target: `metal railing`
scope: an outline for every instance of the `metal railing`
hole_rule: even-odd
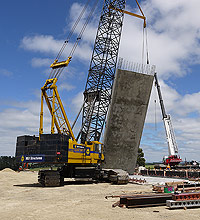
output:
[[[119,57],[118,64],[117,68],[122,70],[126,70],[139,73],[151,75],[154,75],[156,67],[155,65],[145,64],[133,63],[135,62],[125,60],[124,58]]]

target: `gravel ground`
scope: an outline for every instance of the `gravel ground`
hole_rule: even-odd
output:
[[[119,200],[119,198],[113,198],[105,199],[105,195],[114,195],[140,193],[151,192],[152,188],[151,185],[140,185],[132,184],[117,186],[119,185],[112,185],[107,183],[93,184],[70,184],[66,182],[64,187],[58,187],[42,188],[37,183],[37,172],[15,172],[9,169],[6,169],[0,172],[0,220],[16,220],[25,219],[38,220],[42,219],[55,220],[102,220],[107,219],[111,220],[132,219],[144,220],[146,219],[159,220],[157,219],[166,220],[178,220],[182,219],[187,220],[200,219],[200,208],[183,210],[184,209],[170,210],[165,206],[128,209],[116,207],[117,208],[112,208],[113,203]]]

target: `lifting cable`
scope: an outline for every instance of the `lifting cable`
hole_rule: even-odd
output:
[[[91,0],[88,0],[82,10],[79,16],[73,26],[70,32],[67,37],[68,38],[64,41],[63,45],[60,50],[56,58],[57,59],[59,59],[63,52],[66,46],[74,32],[77,26],[84,14],[87,8],[89,3],[90,3]]]
[[[146,64],[150,64],[149,58],[148,43],[147,30],[147,26],[145,29],[143,26],[143,36],[142,51],[142,63],[143,65],[144,57],[144,52],[146,55]],[[145,50],[146,47],[146,52]]]
[[[144,33],[144,26],[143,28],[143,32],[142,45],[142,67],[144,63],[144,47],[145,47],[144,43],[144,39],[145,39],[144,35],[145,31]]]
[[[155,118],[155,130],[157,130],[157,114],[156,113],[157,113],[156,109],[157,111],[157,106],[156,93],[156,87],[154,90],[154,106],[155,110],[154,108],[155,111],[155,116],[154,114]]]
[[[97,5],[99,1],[100,0],[96,0],[95,3],[91,9],[89,14],[78,36],[74,44],[68,57],[72,57],[80,41],[87,26],[91,19]],[[58,79],[62,72],[65,67],[58,68],[60,69],[54,70],[52,69],[51,73],[49,78],[56,78]],[[56,58],[57,60],[60,57],[64,50],[69,40],[68,41],[68,37],[67,39],[64,43]],[[79,16],[79,17],[75,23],[72,29],[73,29],[73,31],[71,30],[69,35],[68,35],[70,38],[82,16]],[[81,13],[83,15],[90,1],[91,0],[88,0],[84,8]]]
[[[79,16],[73,25],[70,32],[67,37],[67,38],[64,42],[56,58],[58,60],[62,54],[69,41],[73,34],[76,28],[84,14],[91,0],[88,0],[84,6]],[[52,69],[49,76],[49,79],[52,78],[53,72],[56,72]]]
[[[150,64],[149,56],[148,45],[148,41],[147,28],[145,29],[146,39],[146,52],[147,60],[147,64]]]
[[[81,39],[86,28],[92,17],[93,13],[94,12],[99,0],[96,0],[96,1],[91,10],[81,30],[77,38],[75,43],[74,44],[69,55],[69,57],[72,57]],[[59,78],[60,75],[64,68],[63,67],[59,73],[54,76],[58,78]]]
[[[142,63],[143,65],[144,55],[144,50],[145,50],[144,48],[146,47],[146,58],[147,58],[146,62],[147,60],[146,64],[150,64],[149,58],[148,43],[147,29],[147,25],[146,27],[143,27],[143,39],[142,54]],[[145,16],[138,2],[138,0],[135,0],[142,15],[145,17]],[[146,37],[146,41],[145,40]],[[146,42],[146,45],[145,44]]]

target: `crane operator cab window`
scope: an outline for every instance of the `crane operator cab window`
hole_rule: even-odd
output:
[[[103,144],[95,144],[94,147],[95,153],[96,151],[99,155],[99,159],[102,159],[103,151]]]
[[[95,146],[94,150],[95,148],[95,152],[99,152],[101,155],[103,147],[102,145],[104,144],[95,144],[94,148]]]

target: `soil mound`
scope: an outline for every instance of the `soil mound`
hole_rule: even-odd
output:
[[[15,171],[9,168],[4,168],[6,169],[1,170],[1,172],[15,172]]]

